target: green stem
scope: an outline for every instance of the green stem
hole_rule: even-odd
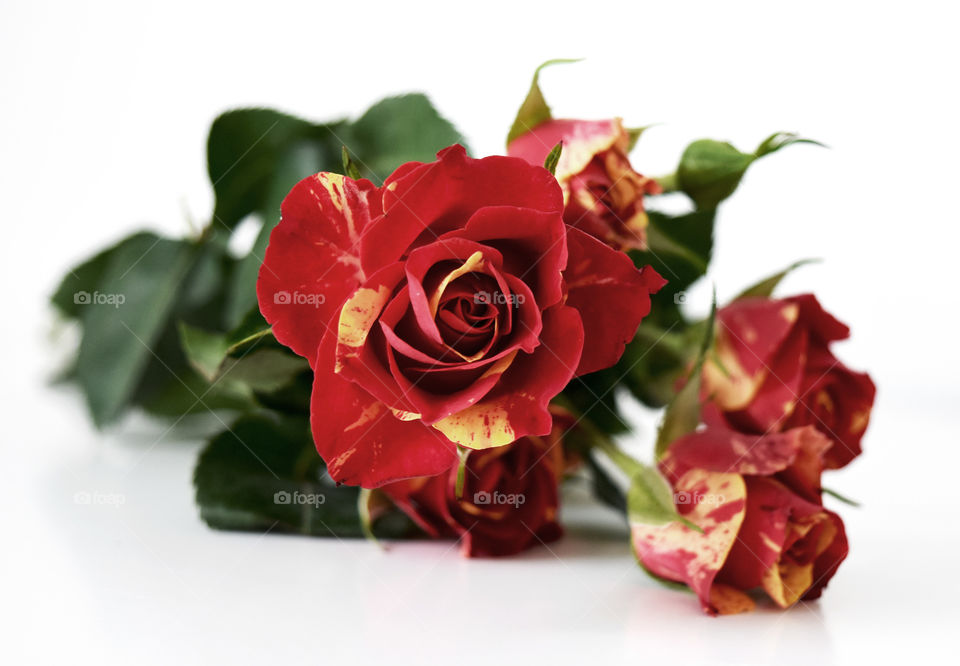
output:
[[[670,174],[653,178],[660,185],[663,190],[663,193],[669,193],[678,191],[681,189],[679,183],[678,177],[676,172]]]
[[[461,499],[463,495],[463,491],[465,482],[465,477],[467,460],[470,454],[470,449],[459,447],[458,450],[458,456],[459,460],[455,485],[455,495],[457,499]]]
[[[633,458],[621,450],[607,437],[591,426],[592,430],[591,434],[597,448],[605,453],[610,460],[631,479],[643,469],[643,465]]]

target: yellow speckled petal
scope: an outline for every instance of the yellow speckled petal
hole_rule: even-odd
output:
[[[655,574],[668,579],[686,583],[696,592],[705,610],[712,612],[717,610],[711,603],[711,591],[714,579],[722,567],[730,550],[734,543],[745,515],[746,486],[742,476],[737,474],[717,473],[694,469],[684,474],[676,484],[677,502],[683,516],[704,531],[699,533],[679,523],[656,527],[642,524],[631,524],[632,541],[637,558]]]
[[[433,427],[440,431],[450,440],[465,447],[477,450],[501,446],[511,443],[516,439],[514,430],[510,424],[507,411],[501,406],[495,403],[479,403],[434,423]]]

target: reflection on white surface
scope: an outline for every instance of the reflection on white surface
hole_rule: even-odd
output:
[[[934,649],[916,640],[946,629],[953,611],[956,583],[936,575],[952,569],[958,536],[936,519],[936,488],[924,499],[887,495],[888,487],[871,477],[853,493],[867,508],[845,511],[853,552],[819,603],[801,605],[784,614],[762,603],[753,614],[721,618],[703,617],[694,596],[662,588],[635,566],[622,525],[613,513],[589,503],[584,489],[575,483],[567,494],[564,515],[570,534],[560,542],[508,559],[463,559],[452,542],[398,542],[384,550],[364,541],[209,531],[200,521],[192,502],[191,476],[198,440],[203,427],[158,439],[165,427],[135,416],[118,430],[99,437],[87,427],[76,394],[37,387],[34,394],[59,415],[31,445],[5,453],[20,471],[11,490],[16,510],[6,514],[7,535],[17,535],[5,552],[4,571],[16,602],[14,650],[40,663],[64,656],[86,663],[209,663],[229,659],[235,663],[275,663],[309,654],[318,658],[423,663],[426,655],[457,654],[460,663],[487,663],[499,654],[567,662],[636,663],[640,660],[723,664],[862,663],[865,658]],[[917,455],[933,449],[934,427],[906,417],[901,421],[888,419],[869,439],[871,475],[897,474],[898,462],[884,455],[907,429],[915,435]],[[847,476],[855,484],[860,461]]]

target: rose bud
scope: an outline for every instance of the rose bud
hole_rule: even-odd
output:
[[[562,150],[555,174],[563,189],[565,221],[617,249],[642,249],[646,247],[645,234],[648,218],[644,208],[643,195],[660,193],[661,189],[655,180],[641,175],[632,169],[627,154],[631,138],[619,119],[600,121],[568,120],[549,120],[513,140],[508,147],[508,154],[522,158],[533,164],[542,165],[547,155],[556,144],[562,142]]]
[[[415,478],[392,483],[379,488],[405,513],[432,538],[461,538],[463,554],[469,557],[510,555],[560,538],[562,531],[557,519],[559,500],[559,483],[564,467],[563,449],[560,439],[562,428],[558,423],[547,437],[528,436],[504,447],[470,452],[467,460],[461,497],[456,495],[457,468],[436,476]]]
[[[443,150],[435,163],[404,163],[378,188],[371,183],[324,172],[300,181],[283,201],[281,221],[272,232],[257,286],[259,307],[278,340],[309,360],[314,372],[311,421],[315,444],[334,481],[372,488],[400,479],[441,474],[457,463],[457,445],[476,450],[503,446],[528,435],[547,435],[553,426],[548,404],[573,377],[614,365],[650,308],[650,298],[665,282],[650,266],[638,271],[628,256],[563,223],[561,187],[546,169],[507,156],[471,159],[459,145]]]
[[[746,592],[760,587],[779,607],[786,608],[801,600],[817,599],[849,551],[841,518],[797,493],[797,479],[805,479],[799,487],[818,482],[806,478],[814,461],[831,448],[833,443],[810,426],[757,437],[713,427],[676,439],[661,462],[661,470],[674,487],[674,501],[680,515],[700,528],[702,534],[676,521],[665,526],[631,525],[632,543],[639,561],[649,572],[666,579],[687,584],[696,593],[705,612],[725,614],[752,610],[755,601]]]
[[[760,434],[811,424],[834,442],[825,456],[826,468],[840,468],[861,453],[861,439],[867,427],[875,394],[875,386],[868,375],[847,369],[831,352],[830,343],[849,337],[849,328],[824,311],[812,294],[782,299],[750,298],[736,301],[717,312],[715,357],[704,366],[702,395],[705,400],[704,419],[708,424],[722,425],[742,432]]]

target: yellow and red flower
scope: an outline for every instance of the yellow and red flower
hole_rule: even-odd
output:
[[[644,195],[660,193],[661,189],[655,180],[637,173],[631,166],[628,156],[630,137],[619,118],[598,121],[551,119],[514,139],[508,147],[508,154],[522,158],[533,164],[542,165],[547,155],[558,142],[563,146],[555,174],[563,189],[565,221],[618,249],[645,249],[648,219],[643,200]]]
[[[549,434],[552,421],[547,406],[572,377],[614,365],[650,307],[649,296],[665,283],[650,266],[638,271],[628,257],[563,222],[563,194],[547,170],[512,157],[469,158],[459,145],[442,151],[435,163],[404,163],[378,188],[371,183],[324,172],[300,181],[283,202],[281,222],[272,233],[257,285],[260,308],[278,340],[309,360],[314,371],[311,416],[314,440],[333,480],[372,488],[404,478],[438,475],[457,463],[456,445],[478,450],[507,445],[523,437]]]
[[[704,421],[746,433],[763,434],[811,424],[833,441],[824,461],[826,468],[841,468],[861,453],[861,439],[868,425],[876,388],[867,374],[850,370],[838,360],[830,350],[831,343],[849,337],[849,328],[824,310],[812,294],[782,299],[750,298],[736,301],[718,311],[715,354],[704,366],[702,392],[705,400]]]
[[[754,436],[718,428],[707,428],[674,441],[661,463],[661,470],[673,485],[675,503],[679,514],[702,529],[700,533],[676,521],[665,526],[631,525],[632,545],[641,564],[657,576],[687,584],[697,595],[705,612],[727,614],[753,609],[754,601],[746,592],[759,587],[780,607],[786,608],[801,600],[817,599],[849,551],[842,520],[811,497],[813,489],[819,490],[819,472],[832,442],[810,425],[768,435]]]
[[[542,543],[549,543],[561,537],[562,529],[558,521],[559,485],[565,467],[562,442],[563,424],[569,425],[569,419],[559,417],[548,437],[528,436],[506,446],[470,452],[464,471],[464,485],[459,498],[456,492],[457,468],[433,477],[422,477],[387,484],[380,489],[432,538],[461,538],[462,553],[470,557],[511,555]]]

